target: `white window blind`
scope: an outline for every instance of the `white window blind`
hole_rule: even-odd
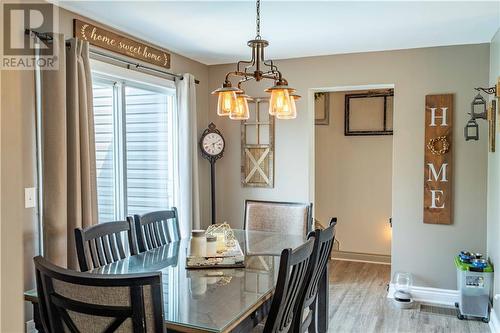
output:
[[[96,159],[99,221],[111,221],[116,219],[115,204],[115,194],[114,165],[115,161],[114,156],[114,135],[115,135],[113,118],[116,106],[114,99],[114,88],[112,82],[99,81],[95,80],[93,84],[93,95],[94,111],[95,133]]]
[[[169,206],[172,195],[172,185],[170,177],[169,156],[169,142],[168,97],[164,94],[133,87],[125,87],[126,103],[126,149],[127,171],[127,206],[128,212],[133,212],[137,214],[143,214],[151,211],[164,209]]]
[[[94,93],[94,107],[97,169],[97,179],[99,222],[105,222],[124,219],[127,215],[140,214],[171,207],[173,203],[173,192],[172,115],[174,104],[173,92],[155,86],[99,75],[94,75],[93,89]]]

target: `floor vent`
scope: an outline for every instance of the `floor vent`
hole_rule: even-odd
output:
[[[421,312],[438,315],[449,316],[456,316],[457,313],[455,308],[449,307],[440,306],[432,305],[421,304],[420,307],[420,312]]]

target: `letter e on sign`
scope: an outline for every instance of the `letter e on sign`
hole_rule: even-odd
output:
[[[451,93],[441,95],[426,95],[425,118],[425,140],[424,145],[425,149],[424,162],[424,196],[423,219],[424,223],[433,224],[453,224],[452,188],[453,138],[453,103],[454,97]]]

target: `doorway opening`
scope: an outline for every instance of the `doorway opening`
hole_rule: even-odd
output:
[[[311,96],[314,103],[314,169],[314,214],[316,222],[326,227],[332,217],[337,217],[336,240],[332,254],[333,259],[389,264],[391,263],[392,221],[392,169],[394,90],[393,84],[372,86],[314,89]]]

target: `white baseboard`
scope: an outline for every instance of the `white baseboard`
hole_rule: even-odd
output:
[[[346,261],[350,261],[368,263],[391,265],[391,255],[372,254],[366,253],[353,252],[334,250],[331,254],[331,258],[335,260]]]
[[[459,291],[457,290],[442,289],[426,287],[413,286],[411,293],[414,300],[421,303],[434,304],[452,306],[459,300]],[[394,294],[395,290],[394,285],[391,283],[389,287],[388,298],[394,298]]]
[[[391,263],[375,261],[367,260],[349,259],[341,258],[331,257],[331,260],[338,261],[347,261],[354,262],[369,263],[374,264],[389,265],[390,267]]]
[[[490,317],[489,326],[492,333],[500,333],[500,323],[499,319],[496,314],[496,312],[492,309],[491,308]]]

